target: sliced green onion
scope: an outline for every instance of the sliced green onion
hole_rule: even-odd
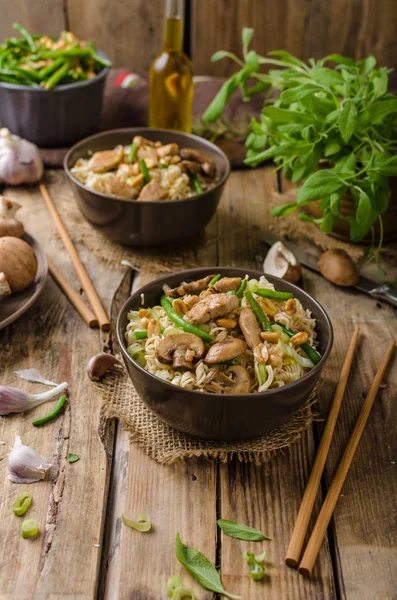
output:
[[[151,179],[148,168],[144,159],[140,157],[139,162],[140,168],[144,179],[144,183],[147,184],[149,183]]]
[[[209,281],[208,287],[212,286],[213,285],[221,278],[221,274],[217,274],[217,276],[216,274],[210,282]]]
[[[150,518],[147,514],[143,512],[144,513],[139,513],[137,517],[137,521],[130,520],[122,513],[122,522],[127,526],[136,530],[140,532],[149,532],[152,528]]]
[[[28,492],[21,492],[18,496],[12,507],[13,511],[16,516],[20,516],[24,515],[32,504],[32,495]]]
[[[278,291],[265,288],[258,288],[255,293],[263,297],[271,299],[280,300],[287,300],[295,297],[293,294],[289,292],[280,292]]]
[[[253,580],[259,580],[263,579],[264,575],[265,575],[264,568],[256,559],[252,552],[245,552],[244,556],[249,566],[249,574]]]
[[[63,394],[59,399],[51,411],[44,416],[33,421],[32,424],[35,426],[40,426],[52,420],[60,414],[67,400],[67,396]]]
[[[196,600],[196,597],[193,591],[193,590],[187,588],[183,586],[181,586],[174,592],[173,597],[172,595],[173,600]]]
[[[136,362],[143,368],[146,366],[146,360],[144,352],[142,350],[138,351],[130,352],[128,348],[127,350],[132,359]]]
[[[172,598],[174,594],[178,588],[182,587],[182,580],[180,576],[175,575],[170,578],[169,579],[167,583],[167,588],[168,596]]]
[[[265,363],[264,362],[260,362],[258,365],[259,385],[260,386],[261,386],[266,382],[268,375],[268,374]]]
[[[197,193],[198,194],[202,194],[204,191],[200,182],[197,176],[193,174],[192,176],[191,174],[191,181],[194,188]]]
[[[135,330],[132,334],[132,336],[134,339],[139,340],[146,339],[148,336],[147,330]]]
[[[132,163],[135,159],[138,148],[138,144],[134,142],[134,143],[131,144],[130,150],[128,155],[127,162]]]
[[[35,519],[26,519],[22,524],[22,537],[26,539],[34,537],[38,535],[39,533],[38,521]]]
[[[262,331],[271,331],[270,323],[267,317],[264,312],[255,299],[252,295],[250,291],[246,290],[244,293],[245,297],[250,305],[261,327]]]
[[[308,357],[314,364],[318,364],[321,360],[321,356],[315,349],[311,347],[309,343],[305,342],[305,343],[300,345],[300,349],[301,347]],[[286,327],[281,323],[275,322],[289,338],[293,337],[297,332]]]

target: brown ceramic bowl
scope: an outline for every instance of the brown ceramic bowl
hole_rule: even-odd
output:
[[[90,224],[107,235],[115,242],[137,246],[155,246],[174,242],[195,235],[205,227],[214,215],[220,200],[222,191],[230,172],[230,163],[225,154],[216,146],[210,142],[197,136],[174,131],[143,128],[123,128],[97,134],[83,140],[71,148],[65,157],[64,166],[65,171],[72,184],[79,209]],[[88,151],[96,152],[100,150],[111,149],[119,144],[128,145],[135,135],[141,135],[154,141],[160,141],[165,144],[175,142],[181,147],[187,147],[200,150],[212,157],[216,165],[218,177],[218,183],[208,191],[190,198],[171,201],[143,202],[118,198],[91,190],[78,181],[72,174],[70,170],[77,160],[89,156]]]
[[[329,318],[322,306],[306,292],[292,284],[269,275],[266,277],[281,291],[290,291],[301,301],[304,307],[310,309],[317,322],[319,350],[323,358],[314,368],[297,381],[282,387],[259,393],[232,395],[223,395],[187,390],[164,381],[152,375],[138,365],[127,353],[124,335],[128,322],[127,315],[129,311],[158,304],[162,293],[162,287],[165,282],[173,287],[182,282],[194,280],[213,272],[219,273],[223,276],[246,276],[258,279],[263,273],[247,269],[222,267],[209,267],[182,271],[170,276],[165,276],[137,290],[124,305],[120,312],[117,323],[117,335],[125,364],[131,379],[141,399],[158,417],[176,429],[191,435],[216,440],[232,440],[250,438],[261,435],[282,425],[305,403],[313,389],[329,356],[333,342],[333,329]],[[141,306],[141,294],[144,294],[144,304]]]

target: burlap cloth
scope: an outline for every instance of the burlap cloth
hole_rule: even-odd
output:
[[[296,442],[318,415],[312,408],[316,401],[316,392],[312,393],[305,404],[285,425],[262,436],[247,440],[226,442],[222,441],[212,441],[187,435],[174,429],[159,419],[140,399],[124,367],[118,367],[115,371],[109,374],[100,382],[93,384],[103,400],[99,430],[102,440],[106,434],[106,423],[108,419],[118,418],[130,436],[132,442],[136,443],[151,458],[164,465],[171,465],[177,461],[195,457],[210,459],[217,459],[223,462],[228,462],[236,458],[241,461],[253,463],[259,466],[275,456],[279,452]]]

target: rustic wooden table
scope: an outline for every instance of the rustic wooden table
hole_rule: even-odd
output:
[[[289,600],[345,598],[349,600],[391,600],[397,597],[397,545],[396,514],[397,483],[396,360],[392,362],[384,389],[379,393],[320,553],[312,578],[308,581],[283,564],[291,532],[323,427],[319,422],[305,434],[299,442],[264,467],[193,460],[169,467],[159,466],[134,445],[118,423],[108,424],[104,446],[98,434],[101,403],[84,372],[88,358],[114,342],[113,336],[88,329],[49,276],[43,295],[28,313],[0,333],[1,384],[18,385],[14,370],[34,366],[53,379],[70,382],[70,403],[63,416],[40,430],[31,426],[32,414],[8,417],[0,422],[1,490],[0,521],[1,541],[0,600],[90,599],[97,596],[109,600],[166,600],[165,584],[170,575],[183,572],[174,555],[175,533],[180,530],[182,539],[199,550],[220,567],[225,588],[247,600]],[[317,501],[317,511],[344,448],[387,342],[395,335],[395,319],[392,308],[357,293],[338,289],[317,275],[304,270],[304,287],[324,305],[335,326],[335,343],[320,396],[321,408],[325,415],[334,390],[354,324],[360,323],[362,336]],[[231,173],[219,211],[207,229],[217,242],[197,252],[197,265],[259,266],[260,234],[269,221],[266,199],[277,186],[277,178],[270,169]],[[50,479],[29,486],[34,498],[33,512],[41,524],[42,535],[32,542],[21,539],[19,520],[12,515],[11,506],[21,488],[7,480],[6,456],[16,434],[55,464]],[[38,237],[56,264],[78,288],[78,282],[38,190],[6,189],[7,196],[23,203],[21,217],[30,232]],[[248,544],[217,535],[215,522],[219,516],[255,525],[274,539],[267,543],[269,561],[268,576],[261,584],[250,580],[242,555]],[[113,323],[132,286],[139,286],[147,275],[109,269],[82,245],[77,247]],[[142,535],[122,526],[120,514],[134,515],[143,509],[149,512],[155,526],[151,535]],[[72,192],[61,171],[47,172],[48,187],[53,199],[68,198],[73,202]],[[185,571],[183,580],[195,589],[198,600],[209,600],[213,595],[199,588]],[[71,465],[65,460],[68,452],[80,454],[80,461]],[[36,409],[35,416],[46,412],[49,406]]]

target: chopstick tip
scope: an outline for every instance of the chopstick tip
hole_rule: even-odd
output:
[[[310,577],[311,575],[311,569],[310,571],[307,567],[301,566],[300,566],[298,571],[300,572],[298,573],[304,577]]]
[[[285,559],[285,564],[290,567],[293,568],[297,569],[299,566],[299,561],[294,558],[290,556],[287,556]]]

